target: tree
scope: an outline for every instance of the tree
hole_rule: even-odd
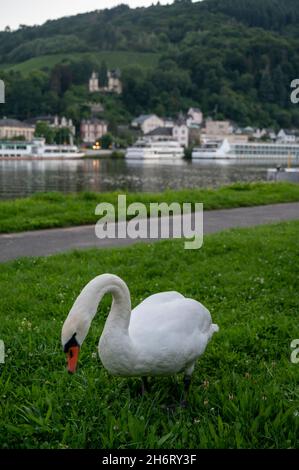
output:
[[[67,128],[61,128],[57,130],[56,130],[54,139],[56,144],[61,145],[65,145],[70,144],[70,130]]]
[[[108,79],[107,75],[108,71],[107,65],[105,61],[102,61],[101,64],[99,71],[99,81],[100,87],[106,87],[108,84]]]
[[[55,130],[49,126],[47,122],[42,121],[38,121],[36,125],[35,136],[36,137],[41,137],[45,138],[47,144],[52,144],[54,143],[55,135]]]
[[[110,133],[106,133],[101,139],[101,144],[103,149],[111,149],[113,144],[113,138],[111,134]]]
[[[259,87],[259,95],[262,101],[265,102],[272,102],[275,98],[272,79],[269,69],[267,69],[263,71],[260,82]]]

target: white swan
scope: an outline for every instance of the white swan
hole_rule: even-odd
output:
[[[176,292],[164,292],[150,296],[131,311],[131,302],[129,288],[119,277],[109,274],[105,274],[97,277],[87,284],[75,302],[62,328],[62,344],[68,359],[68,372],[75,373],[80,348],[89,330],[92,321],[97,311],[98,304],[106,293],[111,293],[113,297],[112,306],[99,342],[99,356],[104,366],[111,374],[121,376],[142,376],[167,375],[184,372],[188,386],[197,359],[203,354],[210,339],[219,329],[217,325],[213,324],[209,311],[200,303],[192,299],[187,298]]]

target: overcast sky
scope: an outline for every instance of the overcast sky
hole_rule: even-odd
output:
[[[128,4],[130,7],[147,6],[157,2],[157,0],[70,0],[0,0],[0,30],[2,30],[8,25],[12,28],[16,28],[21,24],[31,25],[44,23],[47,19],[53,19],[99,9],[109,8],[124,3]],[[161,4],[173,3],[173,0],[160,0]]]

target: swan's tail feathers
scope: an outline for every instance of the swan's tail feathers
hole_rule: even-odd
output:
[[[210,328],[210,332],[209,336],[210,340],[214,334],[215,333],[219,332],[219,326],[216,324],[211,324]]]

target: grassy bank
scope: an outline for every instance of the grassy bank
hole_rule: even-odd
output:
[[[100,218],[94,214],[96,205],[101,202],[108,202],[116,206],[118,193],[87,193],[66,195],[59,193],[39,193],[27,198],[18,199],[11,201],[0,201],[0,232],[4,233],[58,227],[63,227],[95,223]],[[260,205],[285,202],[299,201],[299,185],[284,183],[254,183],[250,184],[236,184],[218,189],[168,191],[161,193],[127,193],[127,204],[138,201],[144,203],[149,207],[149,202],[165,202],[169,204],[173,202],[183,203],[188,202],[203,202],[205,210]],[[124,190],[119,192],[123,194]]]
[[[22,260],[0,266],[0,337],[6,343],[7,355],[5,366],[0,365],[0,447],[71,448],[211,448],[220,447],[265,448],[298,447],[299,415],[299,395],[298,390],[299,366],[290,362],[290,342],[298,336],[299,221],[280,225],[233,231],[206,237],[203,250],[183,251],[183,241],[168,241],[150,245],[137,245],[132,248],[79,252],[47,258]],[[177,290],[204,303],[210,309],[214,321],[220,325],[220,331],[214,338],[195,370],[188,409],[167,410],[166,405],[179,399],[182,389],[181,377],[151,378],[151,390],[145,397],[138,396],[139,380],[114,378],[107,374],[95,354],[97,344],[111,300],[105,297],[82,349],[79,370],[75,376],[69,376],[65,369],[65,360],[60,344],[61,326],[73,302],[86,282],[104,271],[120,275],[130,285],[133,307],[150,294],[165,290]]]

